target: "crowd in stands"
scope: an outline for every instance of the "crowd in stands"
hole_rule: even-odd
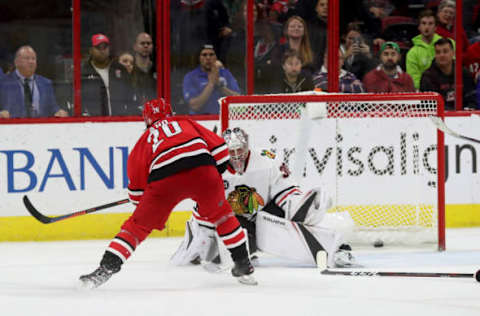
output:
[[[340,0],[339,91],[345,93],[386,93],[436,91],[442,95],[447,110],[456,110],[455,59],[455,24],[456,2],[452,0],[431,1],[425,0],[368,0],[354,1]],[[183,114],[219,114],[218,99],[224,96],[245,94],[247,90],[246,51],[247,1],[211,0],[182,0],[172,2],[172,76],[172,100],[173,106],[183,104],[184,108],[173,109]],[[303,91],[328,91],[328,51],[327,38],[328,0],[255,0],[253,14],[254,27],[253,52],[254,59],[253,80],[255,94],[292,93]],[[153,36],[141,31],[131,42],[131,50],[112,52],[109,34],[97,33],[90,36],[90,47],[81,67],[82,116],[140,115],[143,103],[157,96],[157,79]],[[0,118],[62,116],[72,115],[57,103],[51,80],[36,73],[36,55],[34,47],[23,45],[16,50],[12,69],[0,69]],[[463,56],[463,109],[480,109],[480,34],[480,1],[466,0],[462,4],[472,13],[464,17],[464,27],[460,30]]]

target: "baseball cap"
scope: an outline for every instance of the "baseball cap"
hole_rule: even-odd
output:
[[[213,45],[211,44],[203,44],[201,47],[200,51],[205,50],[203,49],[208,49],[216,51],[215,50],[215,49]]]
[[[202,54],[203,50],[207,49],[212,50],[215,52],[215,49],[213,45],[211,44],[203,44],[202,46],[201,44],[200,50],[198,52],[197,56],[200,56]]]
[[[383,43],[380,49],[380,54],[387,48],[391,48],[395,49],[398,53],[402,53],[401,52],[399,45],[397,43],[389,41],[388,41],[384,43]]]
[[[92,46],[97,46],[102,43],[110,44],[108,37],[103,34],[99,33],[92,36]]]

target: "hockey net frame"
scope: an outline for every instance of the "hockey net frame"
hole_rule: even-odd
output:
[[[258,95],[240,96],[231,96],[220,99],[220,121],[222,131],[244,120],[254,121],[282,120],[282,122],[293,121],[301,122],[302,116],[302,110],[306,104],[318,104],[326,107],[325,117],[319,120],[331,120],[338,121],[344,119],[401,118],[426,119],[423,124],[430,124],[428,128],[436,130],[436,159],[437,163],[436,174],[436,204],[433,211],[436,219],[436,227],[429,227],[437,239],[432,242],[436,245],[437,250],[442,251],[446,249],[445,232],[445,149],[443,132],[435,128],[431,122],[427,122],[430,116],[435,116],[444,119],[444,103],[442,97],[436,93],[407,93],[385,94],[313,94],[309,94]],[[405,233],[410,234],[407,228]],[[366,243],[372,243],[369,239]],[[256,138],[255,134],[250,137]],[[354,223],[358,224],[356,218]],[[297,142],[297,147],[301,147]],[[359,228],[360,232],[364,228]]]

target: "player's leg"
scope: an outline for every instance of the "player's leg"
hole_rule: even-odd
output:
[[[191,197],[197,202],[198,207],[193,213],[200,225],[203,224],[213,223],[220,239],[226,247],[235,265],[231,273],[241,281],[250,282],[242,277],[253,274],[254,270],[249,258],[246,239],[246,234],[234,214],[229,204],[226,200],[222,181],[221,177],[214,167],[208,166],[203,167],[195,168],[196,174],[195,179],[199,179],[198,188],[198,192]],[[253,279],[251,284],[256,284]]]
[[[111,276],[121,270],[121,266],[129,259],[135,250],[140,244],[150,233],[154,229],[163,229],[173,207],[184,198],[180,195],[176,194],[175,190],[171,190],[175,185],[175,175],[163,180],[150,183],[145,190],[140,203],[135,210],[130,218],[126,220],[122,226],[120,231],[111,241],[105,251],[99,266],[95,271],[89,274],[80,276],[80,279],[85,287],[93,288],[101,285],[110,279]]]
[[[184,265],[206,263],[211,262],[214,264],[219,264],[226,259],[220,251],[216,236],[215,226],[213,224],[209,225],[204,222],[201,226],[193,215],[192,218],[186,222],[185,234],[183,239],[176,251],[171,257],[170,262],[174,265]],[[242,227],[246,230],[250,258],[253,258],[254,254],[257,250],[255,234],[256,232],[255,223],[255,219],[250,220],[242,216],[236,215],[237,219]]]

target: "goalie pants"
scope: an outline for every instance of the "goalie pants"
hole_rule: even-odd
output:
[[[246,245],[246,236],[225,197],[223,181],[215,166],[207,165],[183,171],[163,179],[149,183],[146,188],[139,204],[131,216],[122,226],[120,231],[108,246],[107,251],[119,257],[122,264],[126,261],[135,249],[150,233],[154,229],[162,230],[173,208],[181,201],[189,198],[197,202],[198,207],[196,211],[199,215],[199,220],[214,225],[218,234],[230,252],[233,261],[237,261],[248,256]],[[106,254],[101,264],[108,266],[112,260],[111,254]],[[120,262],[115,260],[115,266]]]

